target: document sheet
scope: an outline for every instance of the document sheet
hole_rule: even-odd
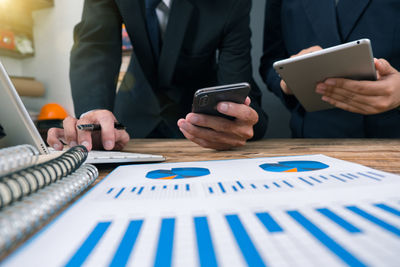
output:
[[[30,266],[192,266],[399,266],[400,238],[400,176],[322,155],[299,156],[194,162],[150,164],[120,166],[41,231],[4,261],[3,265]]]

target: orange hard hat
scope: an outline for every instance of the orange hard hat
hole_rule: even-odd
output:
[[[57,120],[55,119],[64,120],[68,115],[68,114],[62,106],[56,103],[48,103],[43,106],[39,114],[38,119],[39,120]]]

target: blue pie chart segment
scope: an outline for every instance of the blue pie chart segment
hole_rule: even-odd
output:
[[[146,178],[153,179],[161,179],[165,180],[176,179],[183,179],[199,177],[204,176],[210,174],[210,173],[209,169],[205,168],[199,168],[193,167],[191,168],[173,168],[169,170],[162,169],[158,170],[154,170],[149,172],[146,174]]]
[[[271,172],[302,172],[315,171],[325,169],[329,167],[329,165],[316,161],[280,161],[282,162],[274,163],[267,163],[260,165],[261,168],[266,171]]]

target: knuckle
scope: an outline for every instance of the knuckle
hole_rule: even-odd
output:
[[[236,147],[241,147],[245,145],[246,144],[246,140],[237,140],[234,145]]]
[[[375,108],[378,110],[383,110],[387,108],[387,104],[386,101],[379,101],[375,104]]]
[[[252,138],[254,134],[254,132],[252,127],[250,127],[246,132],[245,130],[244,136],[246,139],[247,140]]]
[[[69,124],[74,122],[75,118],[74,118],[70,116],[69,116],[65,118],[63,122],[64,123]]]
[[[54,128],[50,128],[48,131],[48,137],[54,137],[56,134],[56,130],[58,129]]]

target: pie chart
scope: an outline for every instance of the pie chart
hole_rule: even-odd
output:
[[[316,161],[280,161],[282,162],[272,163],[267,163],[260,165],[261,168],[266,171],[271,172],[304,172],[320,170],[324,169],[329,167],[329,166],[323,163]]]
[[[209,169],[205,168],[199,168],[193,167],[191,168],[173,168],[169,170],[167,169],[154,170],[147,173],[146,178],[153,179],[160,179],[164,180],[177,179],[183,179],[199,177],[204,176],[210,174],[210,173]]]

